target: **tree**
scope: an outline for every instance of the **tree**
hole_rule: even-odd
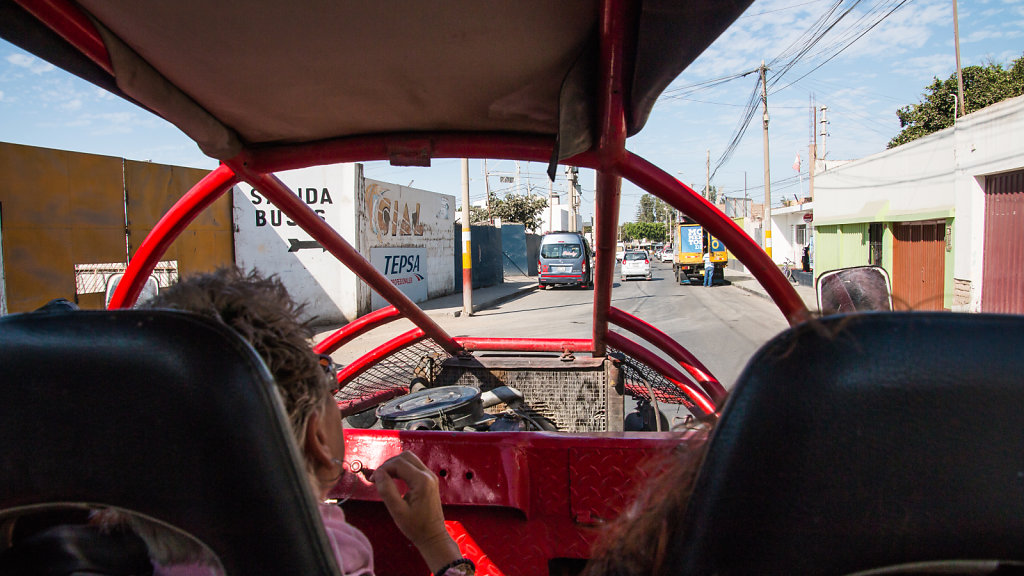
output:
[[[716,185],[711,185],[707,191],[706,196],[707,199],[710,203],[715,204],[717,200],[718,192]]]
[[[493,216],[508,222],[518,222],[524,224],[525,228],[531,231],[537,229],[540,224],[540,215],[543,210],[548,207],[548,200],[544,197],[521,194],[510,194],[501,200],[492,195],[491,203]]]
[[[636,222],[663,222],[667,221],[671,214],[672,208],[667,203],[653,195],[645,193],[641,196],[635,217]]]
[[[944,81],[937,78],[927,87],[923,102],[901,108],[896,112],[902,131],[890,141],[887,147],[892,148],[953,125],[955,118],[955,105],[959,87],[955,72]],[[967,114],[976,111],[1001,101],[1024,93],[1024,56],[1014,61],[1009,70],[1004,70],[1001,64],[990,63],[984,66],[969,66],[962,69]]]
[[[666,226],[664,222],[631,222],[621,225],[623,240],[647,240],[653,242],[664,242],[667,236],[666,231]]]
[[[515,222],[522,223],[528,231],[535,230],[540,224],[539,216],[548,205],[547,199],[537,196],[509,194],[503,200],[492,193],[490,199],[491,209],[490,218],[499,218],[505,222]],[[489,222],[487,207],[470,206],[470,219],[472,223]]]

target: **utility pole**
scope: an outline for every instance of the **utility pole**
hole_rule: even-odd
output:
[[[770,180],[769,153],[769,135],[768,131],[769,119],[767,104],[766,68],[763,60],[760,69],[760,77],[762,85],[763,120],[763,143],[764,165],[764,219],[763,223],[764,233],[764,248],[767,255],[771,258],[772,254],[771,223],[771,203]]]
[[[462,262],[463,284],[463,315],[471,316],[473,312],[472,295],[472,262],[469,193],[469,165],[468,158],[462,158],[462,213],[461,217],[462,225]]]
[[[569,217],[570,218],[569,227],[569,232],[577,232],[577,209],[578,207],[576,194],[577,190],[578,168],[574,167],[566,167],[566,174],[569,187],[569,202],[570,206]]]
[[[809,196],[812,202],[814,198],[814,180],[816,168],[817,152],[816,145],[817,135],[816,137],[817,115],[817,111],[813,99],[811,95],[810,112],[812,117],[810,129],[811,135],[811,141],[809,145],[809,158],[810,162],[809,171]]]
[[[749,216],[748,209],[749,203],[748,199],[747,178],[747,173],[748,172],[744,171],[744,216],[745,218]]]
[[[964,115],[966,112],[966,106],[960,57],[958,26],[958,15],[957,0],[953,0],[953,11],[954,39],[958,85],[958,94],[959,112],[955,113],[955,117]]]
[[[827,141],[828,131],[827,124],[828,126],[827,114],[828,106],[820,106],[821,118],[818,122],[820,126],[820,131],[819,131],[822,141],[820,159],[825,160],[827,156]]]
[[[489,181],[487,166],[487,159],[484,159],[483,162],[484,178],[487,210],[488,220],[490,224],[494,224],[491,208],[490,196]]]
[[[706,182],[705,191],[704,195],[706,199],[710,201],[710,152],[709,148],[706,152]]]

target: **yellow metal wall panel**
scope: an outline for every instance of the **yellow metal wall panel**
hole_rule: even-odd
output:
[[[122,159],[80,153],[58,152],[67,158],[68,172],[68,222],[72,231],[72,259],[75,264],[87,264],[117,262],[125,262],[126,258],[123,195]]]
[[[171,207],[209,172],[205,170],[131,161],[126,161],[125,173],[128,221],[128,237],[131,253],[135,252],[163,214]],[[233,246],[231,195],[229,191],[195,219],[169,248],[162,259],[178,261],[179,276],[213,269],[234,263]]]
[[[4,214],[3,242],[6,288],[8,313],[26,312],[31,311],[55,298],[75,299],[74,265],[71,258],[70,235],[67,229],[35,227],[8,227],[6,223],[7,205],[5,201]]]
[[[75,264],[109,260],[124,261],[125,255],[123,216],[121,176],[121,159],[3,143],[0,147],[0,173],[2,177],[0,200],[3,204],[4,261],[9,312],[30,311],[54,297],[75,298]]]

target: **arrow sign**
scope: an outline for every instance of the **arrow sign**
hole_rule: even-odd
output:
[[[288,253],[296,252],[302,249],[312,249],[321,248],[324,252],[327,248],[323,248],[320,243],[314,240],[308,240],[304,241],[292,238],[288,238],[289,246]]]

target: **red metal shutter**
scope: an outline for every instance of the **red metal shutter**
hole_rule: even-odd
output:
[[[982,293],[981,307],[983,312],[1014,313],[1024,313],[1024,170],[986,177],[986,191]]]
[[[945,228],[944,222],[904,222],[893,224],[893,305],[896,310],[944,310]]]

